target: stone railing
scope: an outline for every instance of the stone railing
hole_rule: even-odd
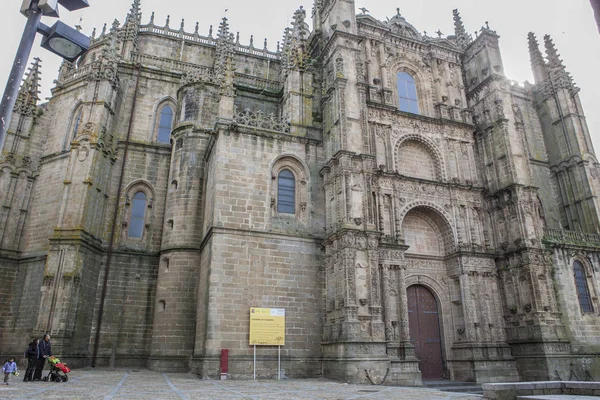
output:
[[[198,73],[211,74],[212,68],[191,63],[184,62],[173,59],[154,56],[149,54],[133,53],[132,60],[135,63],[139,63],[145,66],[150,66],[169,71],[181,73]]]
[[[153,24],[149,24],[140,26],[140,32],[149,33],[171,37],[202,44],[214,46],[216,45],[216,39],[211,37],[205,37],[200,35],[196,32],[192,33],[188,33],[181,29],[172,29],[168,26],[160,27]],[[274,60],[280,60],[281,56],[280,52],[273,52],[266,49],[258,49],[251,46],[247,46],[237,43],[236,43],[235,48],[236,52],[261,57],[263,57]]]
[[[66,83],[80,78],[89,74],[93,71],[93,63],[91,63],[72,70],[59,77],[59,83]]]
[[[280,92],[282,88],[282,84],[279,82],[244,74],[236,73],[234,81],[237,85],[254,88],[276,93]]]
[[[543,241],[548,244],[564,244],[577,245],[591,247],[600,247],[600,234],[584,233],[566,230],[546,229],[545,228],[544,233]]]
[[[234,115],[234,122],[238,125],[283,133],[290,133],[290,124],[287,117],[276,117],[273,113],[269,114],[264,113],[261,111],[253,112],[248,109],[240,111],[236,108]]]

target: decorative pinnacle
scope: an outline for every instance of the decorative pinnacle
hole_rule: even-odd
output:
[[[130,10],[126,18],[125,24],[130,23],[134,23],[139,24],[141,21],[141,0],[133,0]]]
[[[539,48],[539,44],[535,35],[533,32],[528,32],[528,43],[530,55],[530,58],[532,66],[545,65],[545,60],[544,62],[543,56]]]
[[[229,37],[229,26],[228,21],[226,17],[223,17],[221,22],[219,26],[219,29],[217,34],[217,38],[220,39],[227,40]]]
[[[528,42],[530,57],[531,66],[533,71],[534,77],[536,83],[540,83],[546,79],[547,75],[546,63],[540,50],[538,42],[536,37],[533,32],[528,32]]]
[[[548,61],[548,65],[553,68],[559,68],[564,69],[565,67],[562,60],[561,60],[557,50],[553,41],[549,35],[545,35],[544,38],[546,53]]]
[[[28,71],[19,91],[14,109],[15,111],[25,115],[32,115],[39,99],[38,95],[40,92],[39,90],[41,77],[40,64],[41,60],[38,58],[34,58],[31,66]]]
[[[471,35],[467,33],[458,10],[459,9],[453,9],[453,15],[455,30],[456,41],[458,46],[463,50],[467,48],[471,44],[473,40]]]

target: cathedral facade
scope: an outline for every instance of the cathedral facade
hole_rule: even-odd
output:
[[[40,63],[36,59],[23,82],[0,162],[0,355],[21,354],[30,337],[50,332],[56,352],[73,364],[131,366],[219,377],[222,350],[228,349],[229,376],[248,379],[253,374],[253,347],[249,345],[249,307],[286,309],[285,344],[281,349],[282,368],[288,377],[325,377],[349,382],[418,385],[429,379],[487,382],[600,377],[600,241],[599,164],[594,153],[576,85],[563,64],[550,37],[544,37],[545,56],[533,32],[528,39],[535,84],[516,85],[505,76],[497,32],[485,25],[474,39],[466,31],[458,11],[454,11],[455,35],[423,35],[399,13],[383,23],[364,11],[358,15],[353,0],[316,0],[309,28],[305,9],[298,9],[275,52],[262,44],[241,45],[225,19],[206,36],[170,24],[142,23],[140,0],[135,0],[125,20],[93,36],[91,48],[77,63],[63,63],[49,102],[38,106]],[[258,346],[256,368],[259,377],[277,376],[277,348]]]

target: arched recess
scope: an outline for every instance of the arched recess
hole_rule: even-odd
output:
[[[171,96],[164,96],[158,100],[155,104],[153,111],[153,120],[149,134],[149,141],[154,142],[159,142],[159,131],[161,120],[161,114],[165,107],[170,107],[172,112],[171,129],[175,126],[176,120],[177,105],[177,101]]]
[[[310,178],[309,169],[305,162],[294,155],[290,154],[283,154],[278,157],[272,162],[271,171],[271,186],[270,190],[271,200],[271,209],[273,215],[293,215],[297,220],[306,221],[308,213]],[[283,170],[289,170],[293,175],[295,186],[295,200],[295,213],[281,214],[277,212],[278,196],[278,178]]]
[[[425,83],[429,80],[423,71],[426,66],[417,64],[421,61],[395,56],[393,56],[387,59],[388,82],[394,93],[392,104],[399,108],[399,95],[397,85],[396,83],[397,75],[402,72],[408,73],[414,80],[416,88],[419,111],[418,115],[431,115],[430,104],[431,93],[426,89],[428,85]]]
[[[70,116],[68,125],[66,130],[61,148],[63,150],[67,150],[70,144],[81,130],[84,124],[83,101],[77,101],[70,111]]]
[[[424,179],[439,181],[446,181],[446,173],[441,153],[433,141],[423,136],[416,134],[410,134],[402,136],[396,143],[394,159],[395,170],[399,173],[403,175]]]
[[[401,234],[406,244],[410,246],[406,253],[407,255],[414,254],[418,254],[434,256],[444,256],[454,251],[456,247],[455,234],[454,230],[449,221],[451,220],[442,208],[433,203],[422,201],[415,201],[406,205],[399,213],[399,219],[401,222]]]

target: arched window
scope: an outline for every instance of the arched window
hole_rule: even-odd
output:
[[[158,143],[170,143],[170,136],[172,127],[173,115],[173,109],[169,106],[165,106],[161,111],[159,119],[158,131],[157,138]]]
[[[138,191],[133,198],[130,217],[129,226],[128,236],[134,238],[142,238],[143,234],[144,223],[147,203],[147,197],[145,193],[141,191]]]
[[[573,265],[575,281],[578,297],[579,303],[581,308],[583,312],[593,312],[593,307],[589,290],[585,271],[584,267],[580,261],[575,260]]]
[[[417,94],[415,82],[413,77],[409,73],[405,72],[401,72],[397,74],[397,84],[399,100],[399,107],[401,111],[410,112],[410,113],[419,114],[419,110]]]
[[[73,125],[72,135],[71,136],[71,140],[75,139],[79,130],[79,128],[83,114],[83,110],[82,112],[81,108],[77,114],[77,116]]]
[[[293,173],[289,169],[284,169],[279,173],[278,178],[277,212],[282,213],[295,214],[295,178]]]

